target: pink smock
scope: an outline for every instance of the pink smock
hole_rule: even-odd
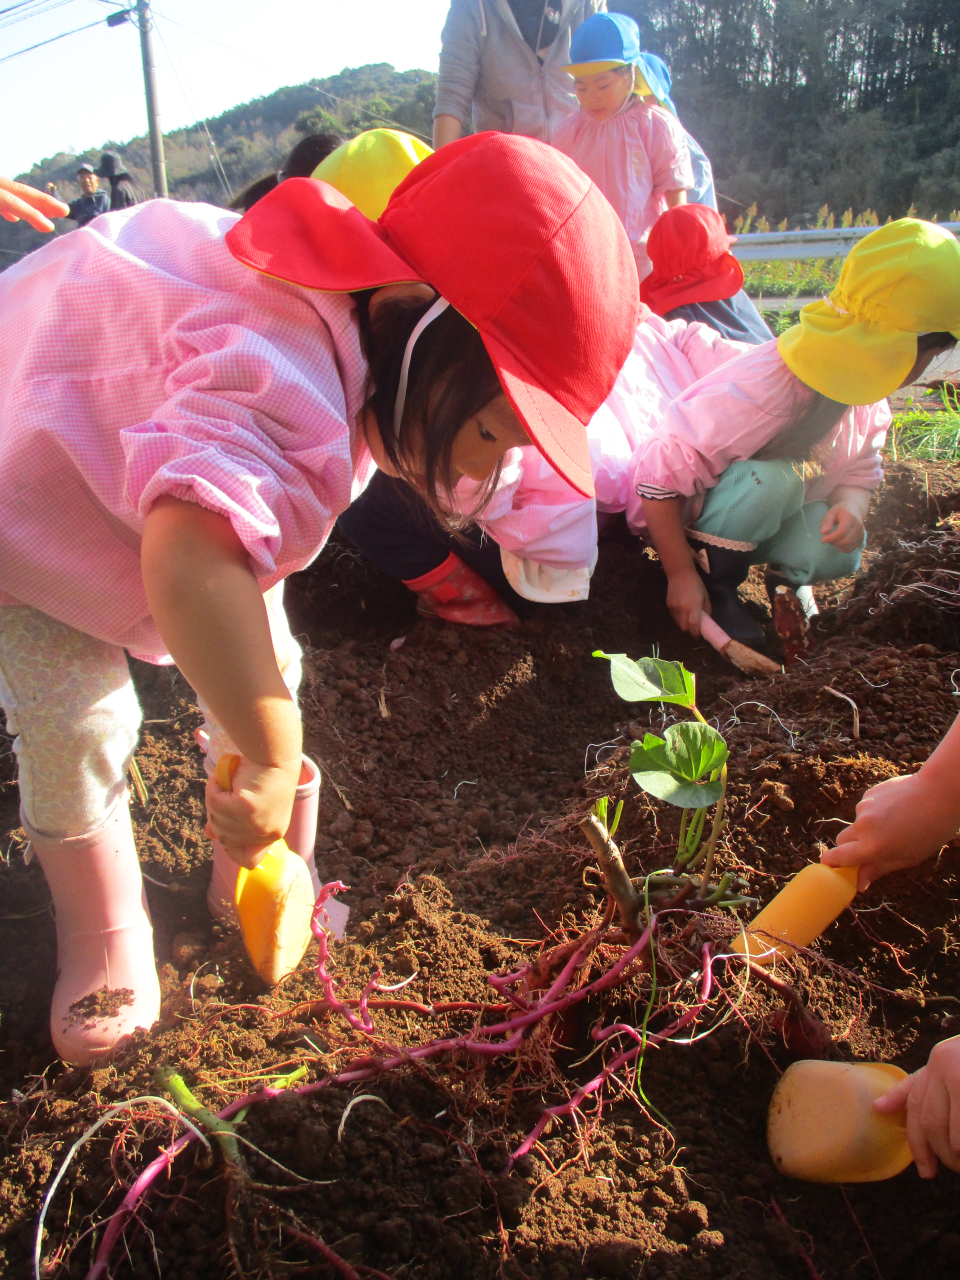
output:
[[[643,527],[642,497],[661,499],[676,496],[688,498],[683,515],[688,522],[698,517],[705,491],[714,486],[731,463],[748,459],[791,423],[806,407],[814,393],[786,367],[774,340],[748,349],[731,362],[702,377],[673,400],[656,429],[639,444],[631,460],[631,492],[626,510],[632,527]],[[892,416],[885,400],[871,405],[849,407],[835,428],[814,448],[805,489],[805,502],[824,501],[841,484],[873,491],[884,478],[880,454]]]
[[[655,100],[634,95],[627,107],[608,119],[599,122],[582,109],[569,117],[558,126],[552,143],[572,159],[593,180],[621,218],[634,251],[641,281],[653,269],[645,247],[651,226],[667,208],[666,191],[691,189],[695,184],[690,155],[682,126],[670,112],[656,104]]]
[[[652,315],[637,327],[633,346],[610,395],[589,423],[588,432],[597,499],[584,499],[557,475],[534,447],[508,451],[496,491],[477,522],[500,545],[505,571],[513,586],[527,598],[560,600],[586,597],[588,579],[597,554],[597,512],[617,512],[631,508],[631,462],[639,447],[656,429],[672,400],[697,379],[751,348],[746,344],[729,340],[705,324],[666,320]],[[477,502],[477,485],[466,479],[456,489],[460,512],[468,513]],[[529,584],[549,580],[554,588],[541,594],[528,590]]]
[[[235,262],[223,240],[238,215],[203,204],[154,201],[105,216],[46,245],[0,275],[0,604],[25,603],[89,635],[122,646],[150,662],[167,663],[166,647],[150,615],[141,579],[140,543],[146,515],[162,494],[189,501],[229,518],[263,590],[309,564],[321,549],[338,515],[362,492],[374,468],[357,420],[367,376],[351,299],[278,282]]]

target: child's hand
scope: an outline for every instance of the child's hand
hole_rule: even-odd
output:
[[[0,177],[0,214],[6,221],[15,222],[23,218],[37,230],[47,232],[55,230],[54,224],[50,221],[50,217],[65,217],[69,215],[69,207],[57,198],[21,183]]]
[[[296,760],[277,766],[264,766],[243,757],[235,772],[230,792],[221,788],[214,777],[208,780],[206,792],[208,819],[205,829],[207,835],[219,841],[232,859],[240,865],[252,868],[257,865],[273,842],[282,837],[288,828],[301,768],[300,756]]]
[[[919,1175],[926,1179],[934,1178],[938,1167],[938,1160],[951,1170],[960,1172],[960,1036],[937,1043],[931,1053],[927,1065],[903,1080],[874,1102],[875,1111],[887,1115],[895,1113],[907,1104],[907,1138]]]
[[[694,636],[700,636],[700,612],[712,613],[708,594],[702,579],[697,571],[692,568],[688,571],[681,570],[668,577],[667,604],[675,623],[683,630]]]
[[[935,854],[957,831],[956,803],[947,790],[929,780],[921,773],[889,779],[867,790],[857,806],[855,821],[837,835],[836,848],[825,851],[821,861],[832,866],[859,866],[858,891],[865,890],[874,879],[892,872],[915,866]]]
[[[864,538],[864,526],[861,518],[842,503],[837,503],[829,509],[821,524],[821,538],[823,543],[836,546],[841,552],[847,553],[860,548]]]

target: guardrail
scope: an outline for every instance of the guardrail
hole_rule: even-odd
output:
[[[771,261],[794,259],[841,258],[846,256],[854,244],[877,228],[872,227],[844,228],[742,234],[732,248],[733,255],[742,262]],[[943,222],[936,224],[960,240],[960,222]]]

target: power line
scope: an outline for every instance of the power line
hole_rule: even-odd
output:
[[[38,17],[74,2],[74,0],[21,0],[21,3],[9,7],[0,11],[0,29],[4,29],[33,18]],[[28,12],[18,12],[25,8]]]
[[[187,104],[189,111],[196,117],[196,122],[201,124],[206,135],[211,149],[211,159],[219,181],[228,197],[232,200],[234,193],[220,158],[216,144],[210,133],[206,120],[197,116],[196,108],[190,97],[178,72],[172,55],[165,40],[161,28],[157,25],[156,30],[171,68]],[[158,10],[154,9],[155,15],[163,17]],[[171,20],[164,17],[164,21]]]
[[[72,35],[85,31],[104,24],[104,19],[86,25],[50,38],[0,58],[1,64]]]
[[[273,70],[270,65],[250,56],[204,34],[186,26],[182,23],[169,17],[154,7],[154,12],[170,23],[178,26],[195,36],[204,39],[217,46],[268,69]]]

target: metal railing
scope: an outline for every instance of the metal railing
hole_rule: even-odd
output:
[[[840,258],[845,257],[855,243],[878,228],[870,227],[841,228],[745,234],[740,236],[731,250],[740,262]],[[936,225],[960,239],[960,222],[943,222]]]

